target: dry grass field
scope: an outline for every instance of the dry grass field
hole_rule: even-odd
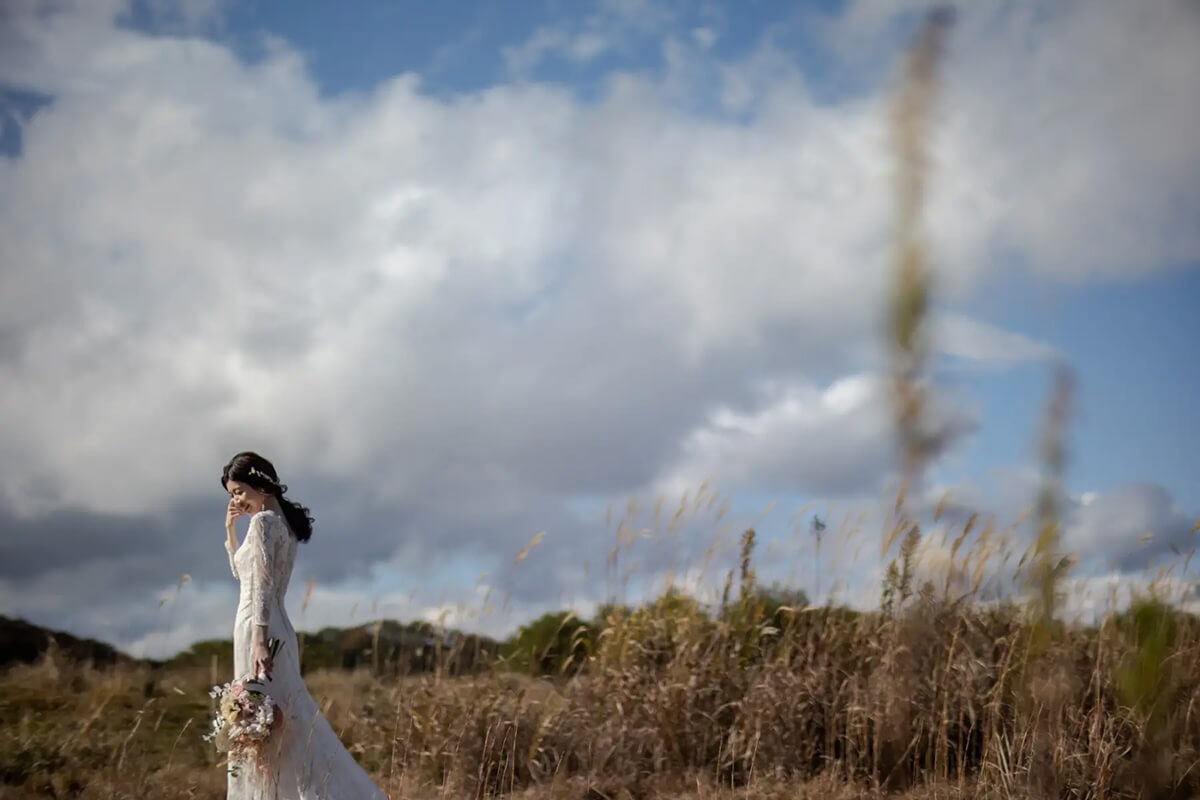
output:
[[[1200,624],[1153,601],[1095,627],[1045,626],[1015,607],[983,607],[902,588],[892,613],[823,608],[765,614],[752,589],[732,599],[720,614],[705,613],[685,596],[669,594],[652,604],[599,621],[598,644],[573,678],[544,679],[492,670],[468,677],[375,678],[369,672],[322,671],[306,678],[328,717],[351,750],[393,797],[861,797],[1200,797]],[[102,671],[58,662],[52,652],[39,664],[12,668],[0,678],[0,797],[214,798],[223,796],[224,768],[201,737],[210,703],[208,670],[121,666]]]

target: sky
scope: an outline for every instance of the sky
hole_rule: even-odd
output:
[[[698,594],[720,584],[745,526],[760,532],[759,578],[864,607],[877,600],[883,534],[897,479],[881,332],[891,272],[893,158],[887,128],[903,54],[925,5],[904,0],[803,3],[634,0],[428,3],[231,0],[14,0],[0,10],[0,587],[0,612],[160,658],[199,639],[229,636],[238,592],[223,551],[221,466],[243,448],[265,454],[316,519],[314,538],[301,548],[287,607],[298,629],[420,617],[498,635],[549,609],[648,596],[672,580]],[[1076,380],[1068,431],[1064,545],[1077,553],[1072,609],[1092,614],[1108,589],[1143,586],[1152,560],[1189,548],[1200,511],[1197,341],[1200,292],[1200,103],[1200,7],[1193,1],[978,0],[959,9],[947,45],[929,141],[931,186],[923,224],[933,269],[934,424],[953,434],[929,467],[921,501],[1015,521],[1038,487],[1037,442],[1055,363],[1068,363]],[[831,530],[819,560],[806,524],[821,512]],[[946,555],[930,532],[928,570]],[[1182,596],[1196,599],[1187,575],[1175,575]]]

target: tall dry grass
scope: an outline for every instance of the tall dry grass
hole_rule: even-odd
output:
[[[895,614],[820,607],[766,614],[749,582],[720,614],[708,613],[684,594],[668,593],[655,602],[595,621],[599,643],[581,672],[571,679],[535,678],[495,670],[473,677],[381,680],[366,672],[318,672],[307,680],[334,727],[355,755],[397,797],[478,797],[505,794],[574,797],[648,797],[728,791],[756,797],[792,790],[860,796],[899,792],[935,796],[1122,798],[1196,796],[1200,791],[1200,624],[1153,604],[1095,627],[1063,625],[1038,648],[1028,615],[1021,607],[956,601],[926,588]],[[208,670],[165,672],[125,667],[104,672],[56,663],[52,657],[38,666],[15,668],[0,677],[0,782],[5,797],[219,797],[223,791],[224,769],[199,737],[208,705]]]

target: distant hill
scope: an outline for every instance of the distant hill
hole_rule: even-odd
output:
[[[50,630],[23,620],[15,619],[0,615],[0,669],[21,663],[34,663],[53,646],[57,653],[69,660],[81,663],[90,663],[98,667],[105,667],[117,664],[134,663],[135,659],[119,651],[110,645],[91,639],[80,638],[66,632]]]
[[[440,632],[431,623],[384,620],[346,628],[328,627],[314,633],[298,633],[302,670],[369,667],[385,674],[414,674],[433,671],[439,667],[449,673],[469,672],[487,665],[500,653],[501,643],[490,638],[451,630]],[[89,663],[97,667],[139,663],[154,667],[210,667],[214,658],[222,673],[232,666],[232,641],[228,639],[199,641],[164,661],[134,658],[105,643],[42,627],[29,622],[0,615],[0,669],[16,664],[35,662],[53,646],[58,656],[77,663]]]
[[[470,672],[491,662],[500,652],[500,643],[493,639],[452,630],[441,632],[428,622],[401,623],[393,620],[381,620],[346,628],[328,627],[312,633],[298,632],[302,672],[318,669],[351,669],[369,667],[383,674],[416,674],[435,671],[439,666],[448,673]],[[166,667],[209,666],[215,657],[219,670],[227,670],[232,660],[232,640],[224,639],[198,642],[164,662]]]

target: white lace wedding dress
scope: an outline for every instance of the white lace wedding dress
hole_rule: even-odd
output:
[[[275,658],[268,690],[285,714],[284,726],[274,735],[278,737],[266,770],[244,769],[228,778],[228,800],[388,800],[338,739],[305,686],[300,671],[296,633],[285,610],[284,601],[299,544],[281,514],[268,510],[253,515],[246,537],[236,551],[226,543],[231,569],[240,583],[240,597],[234,628],[234,677],[248,676],[253,669],[253,626],[264,623],[268,627],[267,636],[282,640],[283,646]]]

